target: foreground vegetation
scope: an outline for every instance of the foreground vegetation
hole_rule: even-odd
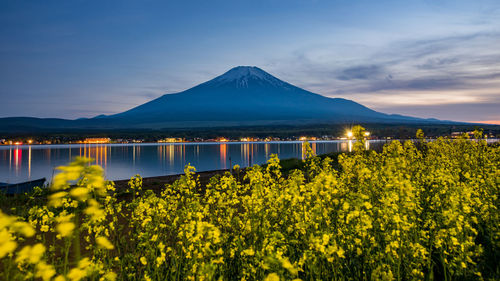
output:
[[[302,168],[283,175],[279,159],[274,155],[264,167],[255,166],[243,172],[237,166],[234,173],[213,177],[206,186],[200,186],[191,166],[186,167],[184,176],[158,194],[142,186],[142,180],[139,176],[132,178],[126,191],[116,190],[111,182],[105,182],[101,167],[88,165],[86,159],[79,159],[60,170],[49,192],[40,190],[24,198],[1,198],[4,212],[0,212],[0,280],[11,280],[248,280],[500,280],[500,214],[499,209],[500,149],[498,145],[488,146],[477,131],[477,140],[460,139],[425,142],[420,131],[418,143],[393,141],[385,146],[382,152],[364,151],[362,140],[362,128],[357,127],[355,133],[361,141],[355,143],[354,153],[340,155],[336,161],[314,156],[307,145]],[[43,193],[49,193],[45,201]]]

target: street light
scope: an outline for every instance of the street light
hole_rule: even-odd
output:
[[[348,138],[351,138],[353,135],[352,131],[348,131],[347,134]]]

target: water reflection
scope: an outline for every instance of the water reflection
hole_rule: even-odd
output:
[[[11,166],[12,158],[12,153],[10,147],[9,148],[9,171],[10,173],[10,169],[12,165]]]
[[[135,157],[136,159],[135,154],[136,156],[135,144],[133,144],[133,166],[135,169]]]
[[[241,144],[241,157],[243,166],[252,166],[252,158],[254,154],[254,148],[253,143],[249,143],[247,142]]]
[[[79,145],[78,156],[93,159],[92,164],[101,165],[105,169],[107,166],[108,150],[108,146],[101,144],[82,144],[84,145]],[[68,148],[68,161],[71,161],[74,157],[71,145]],[[49,158],[49,164],[50,162],[50,156]]]
[[[49,148],[44,151],[46,151],[46,155],[47,163],[48,164],[50,165],[51,161],[51,149],[49,146]]]
[[[173,164],[175,160],[175,148],[173,144],[169,144],[171,145],[168,145],[168,157],[170,165],[174,165]]]
[[[245,163],[248,163],[247,157],[248,153],[249,145],[248,143],[242,143],[240,146],[241,158],[241,160],[242,158]]]
[[[219,146],[219,152],[220,158],[221,168],[225,169],[228,167],[226,167],[227,149],[227,144],[225,143],[221,143]]]
[[[67,145],[40,145],[0,146],[0,182],[18,182],[45,177],[50,181],[56,167],[67,164],[75,157],[79,156],[93,159],[93,164],[101,165],[104,169],[108,179],[125,179],[137,174],[147,177],[161,175],[182,173],[185,165],[189,163],[195,167],[197,171],[204,171],[218,169],[225,169],[237,164],[242,167],[265,163],[271,154],[278,154],[281,159],[303,157],[303,142],[268,142],[214,143],[126,144],[89,144]],[[320,154],[338,151],[353,151],[353,141],[343,141],[311,142],[311,148],[316,154]],[[366,148],[376,148],[382,146],[384,142],[375,142],[367,141]]]
[[[186,154],[185,144],[159,144],[156,148],[156,153],[157,163],[159,163],[163,170],[169,171],[170,167],[174,166],[177,163],[181,163],[185,164]],[[199,154],[199,146],[195,146],[197,147],[193,150],[193,154],[192,154],[194,158],[198,158]],[[147,154],[147,151],[144,152]]]
[[[31,161],[32,153],[31,149],[32,150],[31,146],[30,144],[28,151],[28,179],[31,179]]]
[[[15,147],[17,148],[14,151],[14,164],[16,175],[18,175],[21,167],[22,157],[22,151],[19,147]]]

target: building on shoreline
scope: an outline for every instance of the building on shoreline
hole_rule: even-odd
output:
[[[164,139],[158,140],[159,143],[169,143],[182,142],[185,140],[181,138],[166,138]]]
[[[91,144],[95,144],[110,143],[111,141],[111,139],[109,138],[87,138],[81,143]]]

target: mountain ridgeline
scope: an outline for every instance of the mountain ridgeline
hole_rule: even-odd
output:
[[[437,120],[415,118],[398,115],[390,115],[374,111],[358,103],[343,98],[330,98],[304,90],[279,79],[257,67],[243,66],[238,66],[211,80],[179,93],[166,94],[158,98],[119,114],[105,116],[101,115],[94,118],[73,120],[29,118],[0,118],[0,128],[12,127],[63,128],[72,128],[76,129],[89,128],[122,128],[145,128],[152,129],[190,127],[208,127],[258,125],[288,125],[322,123],[394,123],[437,122]]]
[[[128,120],[143,123],[186,121],[240,122],[244,123],[279,122],[288,123],[296,121],[319,121],[323,120],[340,121],[359,121],[373,118],[382,119],[388,118],[388,116],[369,109],[359,104],[345,99],[329,98],[316,94],[307,91],[280,80],[257,67],[245,67],[241,66],[232,69],[220,76],[214,79],[177,94],[167,94],[152,101],[122,113],[110,116],[108,118]]]

